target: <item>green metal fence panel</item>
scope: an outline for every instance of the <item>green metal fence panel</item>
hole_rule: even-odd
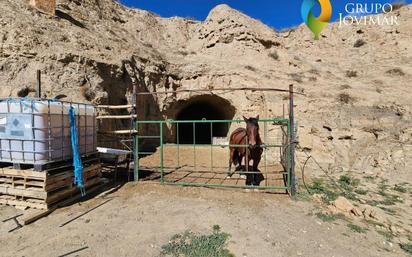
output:
[[[225,177],[225,165],[228,164],[229,158],[224,165],[225,157],[221,157],[224,153],[229,157],[229,147],[244,147],[249,149],[249,144],[242,145],[218,142],[218,137],[214,137],[214,129],[223,124],[241,126],[246,122],[242,120],[174,120],[136,121],[136,129],[138,133],[135,140],[135,178],[139,180],[139,172],[142,167],[140,160],[145,160],[148,153],[138,145],[147,140],[158,140],[157,149],[154,154],[158,160],[158,164],[150,163],[152,171],[160,173],[160,183],[171,185],[222,188],[243,188],[267,190],[285,190],[290,191],[292,185],[291,172],[293,154],[291,144],[291,124],[289,119],[279,118],[259,120],[259,124],[263,124],[263,144],[259,147],[263,149],[262,159],[257,171],[249,170],[249,160],[245,160],[245,165],[238,173],[246,176],[251,175],[254,180],[260,174],[265,180],[264,185],[247,184],[247,179],[243,185],[243,178],[230,180]],[[143,135],[139,129],[139,125],[148,125],[158,126],[159,135]],[[197,142],[197,137],[202,133],[201,129],[205,124],[209,130],[203,134],[209,134],[209,143]],[[269,177],[275,175],[281,175],[283,180],[282,185],[271,185]],[[271,142],[269,133],[274,133],[276,127],[281,136],[281,142]],[[185,134],[192,136],[191,144],[182,144],[179,137]],[[181,124],[192,124],[192,131],[182,131]],[[166,139],[165,129],[167,125],[171,134],[176,140]],[[277,173],[273,172],[278,163],[282,170]],[[182,178],[177,177],[176,173],[183,173]],[[275,159],[276,151],[279,156]],[[230,132],[225,138],[230,137]],[[209,162],[205,163],[206,158]]]

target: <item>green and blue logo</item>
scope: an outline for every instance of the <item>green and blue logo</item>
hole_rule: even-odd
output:
[[[301,11],[301,15],[305,23],[314,34],[314,40],[318,40],[321,32],[326,26],[330,20],[332,15],[332,6],[329,0],[303,0]],[[313,8],[317,6],[318,4],[321,8],[321,12],[318,18],[313,13]]]

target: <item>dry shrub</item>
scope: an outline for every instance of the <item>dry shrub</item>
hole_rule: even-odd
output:
[[[354,46],[356,48],[358,48],[366,44],[366,43],[363,39],[359,39],[355,41]]]
[[[303,76],[299,74],[295,73],[292,73],[288,75],[295,81],[299,83],[302,83],[303,81]]]
[[[92,101],[95,97],[96,96],[95,92],[88,87],[87,86],[83,86],[80,88],[80,92],[83,97],[88,101]]]
[[[317,75],[320,75],[320,73],[317,69],[313,68],[309,70],[309,73]]]
[[[394,11],[398,10],[403,7],[407,5],[404,1],[398,1],[394,2],[390,5],[392,5],[392,11]],[[385,8],[385,12],[389,12],[391,10],[387,8],[386,10]]]
[[[30,87],[27,86],[23,88],[18,91],[17,94],[18,97],[25,97],[29,95],[30,93],[35,92],[36,92],[36,90]]]
[[[247,70],[254,71],[254,72],[258,70],[254,67],[249,65],[245,66],[245,67]]]
[[[352,70],[348,70],[347,72],[346,70],[346,76],[350,78],[357,77],[358,75],[357,71]]]
[[[269,52],[268,56],[275,60],[279,60],[279,56],[277,52],[278,51],[274,51],[270,53]]]
[[[183,50],[180,50],[176,52],[181,55],[186,56],[190,53],[188,52]]]
[[[338,96],[338,101],[345,104],[348,104],[353,102],[353,98],[347,93],[340,93]]]
[[[395,69],[391,69],[386,72],[388,74],[394,76],[404,76],[405,74],[402,69],[398,68],[393,68]]]

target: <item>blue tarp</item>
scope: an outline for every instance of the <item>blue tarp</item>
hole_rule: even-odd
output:
[[[70,127],[71,137],[71,141],[73,157],[74,175],[74,183],[80,190],[82,196],[86,195],[83,176],[83,168],[79,150],[78,141],[77,126],[76,122],[75,109],[72,107],[70,107],[69,112]]]

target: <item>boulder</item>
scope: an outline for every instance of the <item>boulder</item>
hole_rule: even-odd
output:
[[[332,203],[333,207],[335,207],[337,211],[356,216],[361,216],[362,214],[349,200],[342,196],[340,196]]]

